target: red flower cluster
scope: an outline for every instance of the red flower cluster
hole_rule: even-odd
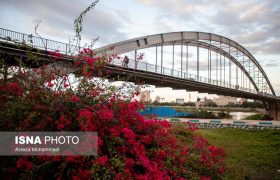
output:
[[[99,76],[102,71],[98,69],[107,58],[97,56],[91,49],[83,49],[80,53],[77,63],[72,68],[78,68],[77,74],[78,85],[72,86],[67,76],[61,77],[60,72],[47,73],[42,69],[35,72],[42,72],[42,77],[29,82],[28,76],[22,79],[24,87],[15,82],[5,83],[0,80],[0,103],[3,107],[0,112],[1,129],[13,131],[19,130],[26,131],[96,131],[98,135],[98,151],[99,157],[90,156],[86,157],[77,156],[61,157],[60,156],[23,158],[14,157],[14,161],[7,159],[0,162],[6,166],[8,170],[17,167],[15,177],[29,177],[28,172],[36,165],[36,171],[32,171],[33,178],[40,177],[44,179],[68,179],[68,175],[75,179],[109,179],[113,177],[119,179],[195,179],[220,178],[224,170],[224,154],[223,149],[212,146],[203,138],[193,136],[191,131],[197,128],[192,124],[188,124],[189,128],[183,127],[178,128],[182,133],[176,134],[176,128],[166,121],[148,120],[141,116],[138,111],[143,108],[142,103],[127,97],[133,97],[139,93],[137,89],[131,96],[116,90],[118,88],[109,88],[103,79],[93,82],[92,76]],[[179,138],[183,134],[189,141],[185,142]],[[58,51],[51,56],[56,57],[61,57]]]
[[[196,123],[192,123],[188,121],[187,124],[187,125],[191,131],[194,131],[198,129],[197,124]]]
[[[95,55],[95,53],[93,52],[94,51],[88,48],[84,48],[84,49],[80,51],[79,58],[81,58],[82,62],[86,63],[90,68],[93,68],[94,67],[94,63],[98,60],[100,60],[100,57],[94,57]]]
[[[55,61],[56,61],[60,60],[63,56],[60,52],[59,50],[54,50],[56,51],[49,51],[48,53],[52,56]]]
[[[89,109],[82,109],[81,111],[80,109],[78,116],[78,120],[84,120],[84,119],[88,121],[91,120],[92,116],[93,116],[93,112]]]
[[[67,118],[65,115],[62,115],[57,123],[58,124],[57,127],[58,130],[63,130],[65,127],[66,126],[70,124],[72,122],[68,119]]]
[[[123,133],[125,138],[128,139],[134,139],[135,137],[135,135],[133,131],[132,130],[125,127],[125,128],[122,129],[122,133]]]
[[[11,82],[7,84],[6,87],[6,91],[10,91],[12,93],[17,96],[21,96],[23,94],[23,90],[18,83],[12,82]]]
[[[103,109],[102,109],[97,112],[97,113],[99,117],[99,119],[108,120],[109,120],[113,119],[113,115],[112,111],[107,108]]]
[[[223,174],[224,170],[224,165],[225,153],[223,149],[224,148],[221,148],[213,146],[208,146],[208,141],[201,137],[195,137],[195,148],[201,151],[200,160],[200,162],[202,162],[206,168],[215,167],[217,172],[220,174]]]
[[[80,98],[76,95],[75,95],[71,98],[71,102],[75,102],[73,103],[78,102],[80,101]]]
[[[108,163],[108,158],[105,154],[105,156],[98,157],[96,160],[96,164],[97,162],[98,164],[103,166],[106,165],[107,161]]]
[[[27,171],[30,171],[33,167],[33,166],[32,162],[29,161],[27,157],[22,158],[18,159],[16,166],[18,169],[23,169]]]
[[[79,55],[87,55],[91,56],[95,55],[94,51],[89,48],[83,48],[80,52],[79,50]]]

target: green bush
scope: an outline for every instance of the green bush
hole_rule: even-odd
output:
[[[252,114],[254,115],[250,115],[244,118],[244,120],[272,120],[272,119],[269,115],[265,114],[266,115],[258,114]]]

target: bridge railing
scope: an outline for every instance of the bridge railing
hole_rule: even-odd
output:
[[[43,50],[52,51],[59,50],[61,53],[65,54],[69,54],[76,51],[80,49],[80,47],[73,45],[61,42],[43,38],[30,34],[26,34],[13,31],[1,28],[0,29],[0,40],[3,41],[7,41],[17,43],[22,43],[30,46],[34,48],[37,48]]]
[[[128,64],[126,65],[123,64],[121,59],[113,59],[112,64],[119,66],[123,66],[134,69],[147,71],[151,72],[179,78],[205,83],[224,87],[228,88],[235,89],[252,93],[257,93],[257,91],[256,90],[242,87],[239,87],[239,85],[234,85],[229,83],[225,81],[219,81],[214,79],[210,79],[205,77],[195,75],[184,72],[183,72],[169,68],[158,66],[144,62],[140,61],[136,61],[132,59],[130,59]]]

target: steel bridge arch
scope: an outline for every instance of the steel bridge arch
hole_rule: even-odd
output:
[[[190,41],[185,44],[192,46],[197,46],[203,48],[208,49],[210,50],[218,53],[225,56],[226,57],[242,70],[244,73],[248,78],[253,85],[254,87],[257,91],[259,90],[256,84],[250,75],[248,71],[244,68],[240,62],[236,60],[236,58],[232,56],[232,55],[221,49],[213,45],[210,45],[204,42],[192,41]],[[175,44],[178,45],[180,44]]]
[[[260,83],[255,80],[250,74],[250,69],[249,71],[238,61],[238,57],[243,54],[243,61],[245,56],[248,61],[249,65],[252,63],[262,75],[270,89],[271,93],[275,96],[275,92],[266,74],[258,62],[250,52],[241,45],[234,41],[228,38],[216,34],[201,32],[193,32],[185,31],[183,32],[174,32],[158,34],[145,36],[115,43],[98,48],[94,50],[98,53],[106,52],[108,54],[120,54],[127,53],[133,51],[159,46],[178,45],[184,44],[201,47],[209,50],[214,51],[226,57],[240,68],[248,78],[258,93],[260,89],[258,85]],[[221,44],[224,44],[228,46],[228,50],[221,48]],[[220,43],[220,47],[215,44],[216,42]]]

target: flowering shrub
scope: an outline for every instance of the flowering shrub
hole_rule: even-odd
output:
[[[53,57],[53,62],[64,61],[65,58],[71,59],[75,63],[70,63],[75,72],[68,74],[63,74],[59,68],[51,68],[47,65],[32,69],[27,66],[18,72],[10,71],[10,80],[0,79],[0,124],[1,131],[98,131],[98,157],[92,156],[70,156],[66,157],[58,156],[12,157],[1,157],[1,177],[6,178],[12,178],[75,179],[196,179],[221,178],[224,170],[224,154],[223,149],[208,145],[205,139],[194,136],[191,130],[195,130],[194,125],[189,129],[184,126],[171,127],[170,122],[154,120],[146,120],[137,112],[144,107],[137,100],[132,100],[139,92],[139,87],[132,88],[128,83],[120,88],[113,86],[107,79],[112,73],[107,71],[105,67],[114,57],[108,59],[105,55],[98,57],[91,49],[82,49],[77,57],[64,57],[58,51],[49,54]]]

